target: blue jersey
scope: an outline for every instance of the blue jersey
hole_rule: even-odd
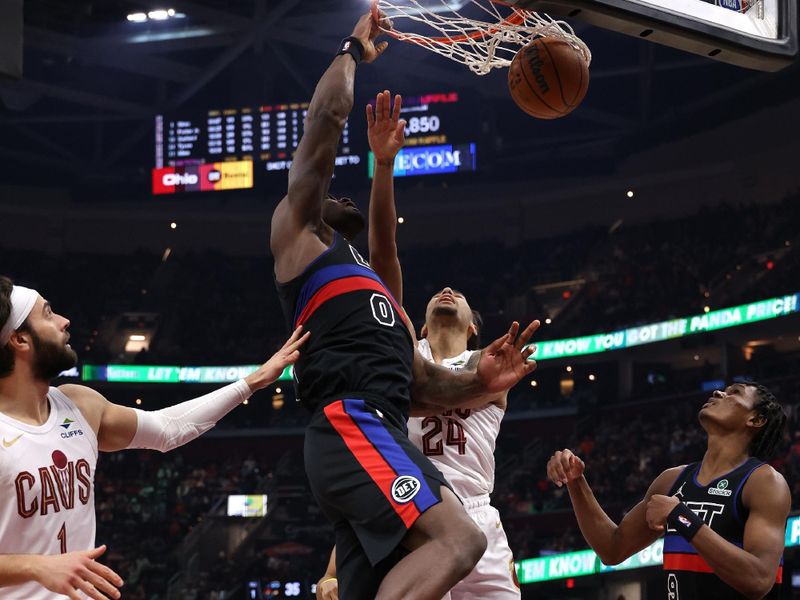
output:
[[[410,390],[413,355],[413,341],[405,320],[405,314],[381,280],[355,248],[339,235],[335,233],[332,245],[309,265],[301,275],[286,283],[276,283],[287,324],[291,330],[301,324],[311,335],[294,367],[298,397],[312,410],[322,403],[342,397],[363,398],[379,402],[404,424],[410,409]]]

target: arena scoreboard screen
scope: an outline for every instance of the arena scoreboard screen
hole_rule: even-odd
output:
[[[466,126],[474,121],[475,107],[456,92],[449,92],[404,97],[400,117],[406,120],[405,133],[406,143],[395,159],[394,172],[395,177],[407,176],[430,175],[475,171],[477,167],[476,154],[477,143],[470,136],[475,134]],[[373,175],[374,162],[370,151],[368,163],[368,172],[370,179]]]
[[[192,191],[212,191],[253,188],[262,174],[287,171],[291,165],[292,158],[302,136],[308,102],[231,109],[211,110],[203,114],[187,115],[157,115],[155,119],[155,167],[152,172],[152,190],[154,194],[170,194]],[[351,135],[348,121],[341,137],[336,159],[337,169],[353,169],[364,162],[363,147],[361,155],[351,147]]]
[[[157,115],[155,119],[155,159],[152,174],[152,192],[156,195],[257,188],[279,179],[283,183],[303,133],[309,102],[229,109],[213,109],[203,113],[174,115]],[[396,159],[395,174],[401,176],[447,174],[476,170],[476,143],[473,124],[477,108],[475,101],[466,99],[456,91],[403,96],[402,116],[406,121],[406,144]],[[365,122],[359,111],[347,121],[339,143],[336,157],[335,177],[372,177],[372,159],[368,145]]]

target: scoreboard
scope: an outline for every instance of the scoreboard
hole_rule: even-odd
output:
[[[456,92],[450,92],[404,97],[400,116],[406,120],[405,134],[406,143],[395,159],[394,170],[395,177],[422,175],[430,175],[472,171],[476,171],[476,141],[471,136],[475,135],[474,128],[468,125],[474,123],[475,107]],[[374,168],[371,152],[368,161],[368,175],[372,177]]]
[[[309,102],[208,110],[204,113],[155,116],[154,167],[152,171],[152,194],[174,194],[183,192],[232,190],[254,188],[274,175],[285,177],[303,133]],[[398,155],[395,167],[395,176],[426,175],[474,171],[476,167],[474,132],[462,127],[473,120],[474,107],[455,91],[403,97],[403,116],[406,120],[406,145]],[[357,112],[345,124],[336,155],[336,176],[368,178],[372,176],[372,159],[369,152],[365,123]]]
[[[160,194],[181,192],[252,188],[259,172],[287,171],[302,135],[309,102],[230,109],[211,110],[204,114],[188,115],[177,117],[157,115],[155,119],[155,167],[153,171],[153,194]],[[350,147],[350,129],[348,120],[341,137],[336,159],[336,167],[351,168],[362,163],[364,159]]]

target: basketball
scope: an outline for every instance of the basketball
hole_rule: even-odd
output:
[[[509,68],[508,83],[511,95],[517,105],[528,114],[541,119],[555,119],[567,115],[580,104],[587,92],[589,80],[589,72],[587,63],[580,51],[565,40],[549,38],[537,38],[525,46],[515,55]]]

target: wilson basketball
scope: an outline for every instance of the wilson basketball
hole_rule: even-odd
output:
[[[537,38],[519,50],[512,61],[508,75],[508,83],[512,98],[520,108],[530,115],[542,119],[553,119],[565,116],[577,107],[583,99],[587,91],[589,82],[589,72],[587,63],[580,51],[563,39]]]

